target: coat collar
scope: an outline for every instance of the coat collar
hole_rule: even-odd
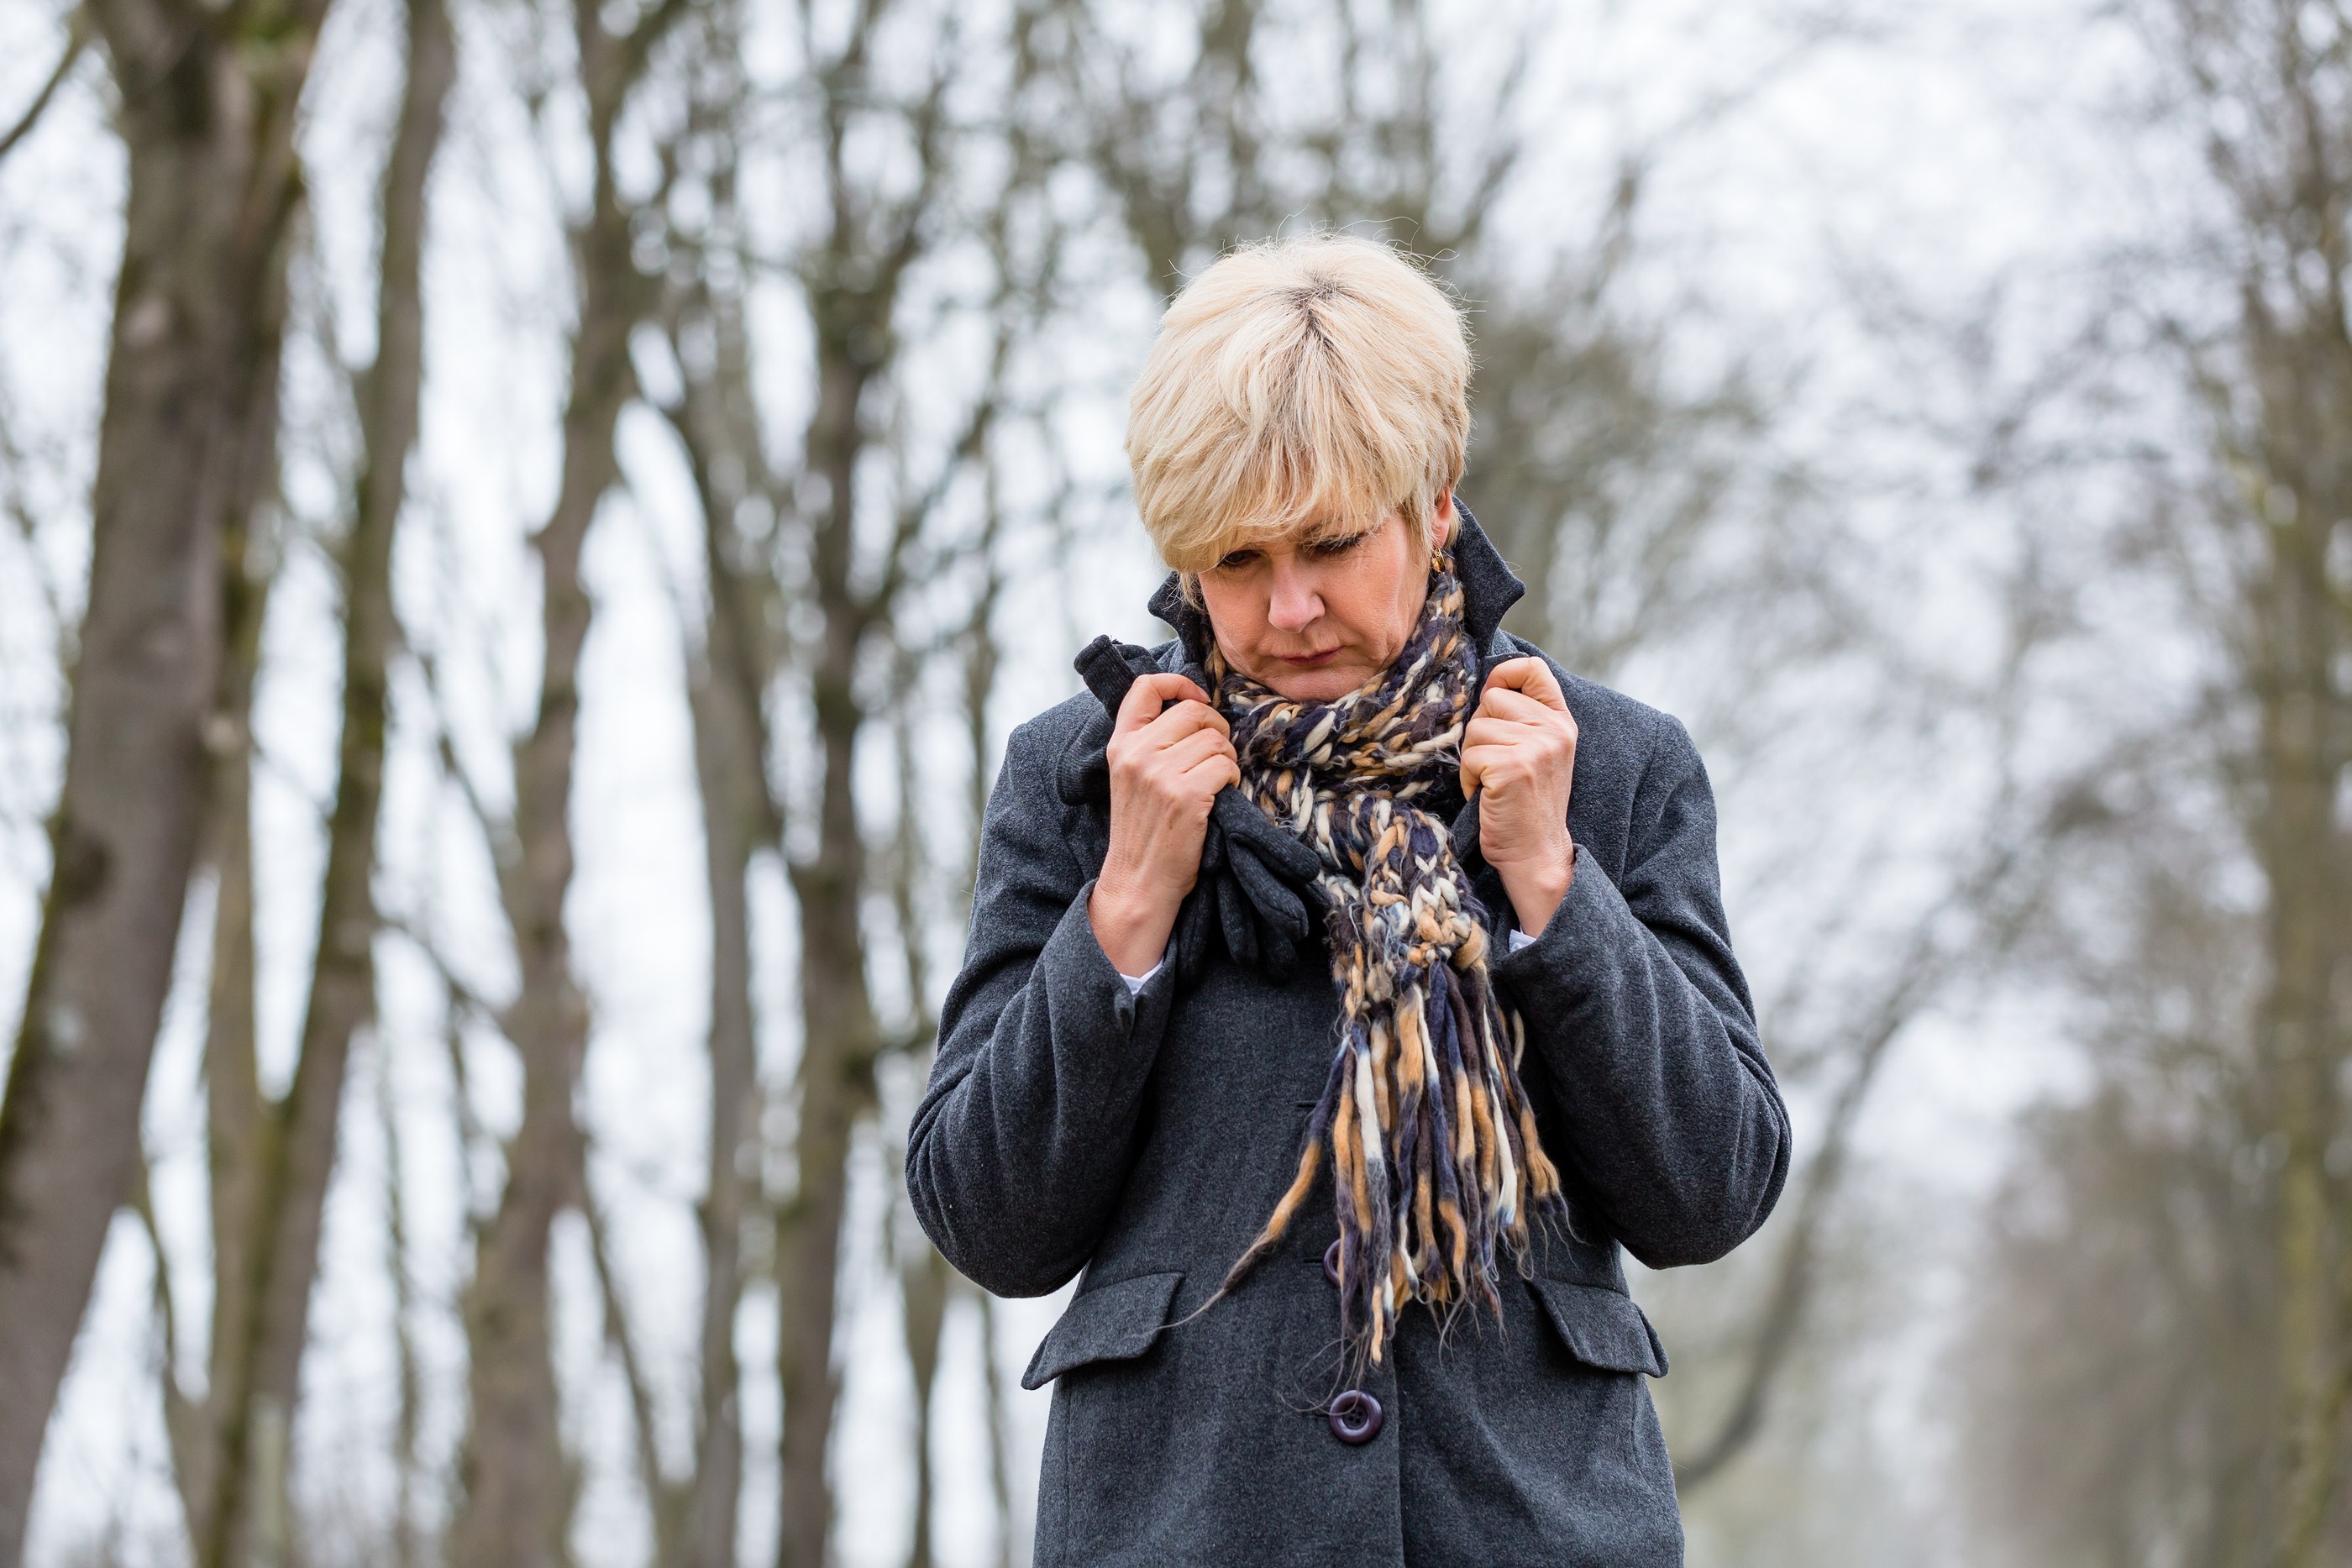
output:
[[[1456,528],[1453,550],[1456,573],[1463,584],[1465,629],[1488,663],[1499,655],[1498,631],[1505,613],[1527,591],[1457,494],[1454,499]],[[1197,666],[1204,662],[1213,639],[1206,613],[1184,601],[1178,574],[1171,571],[1148,603],[1150,612],[1177,631],[1185,663]]]

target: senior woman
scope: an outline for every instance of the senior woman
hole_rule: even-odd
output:
[[[956,1268],[997,1293],[1034,1296],[1085,1278],[1023,1380],[1055,1386],[1036,1514],[1039,1564],[1678,1564],[1683,1550],[1671,1469],[1644,1379],[1667,1371],[1659,1342],[1626,1291],[1620,1248],[1655,1268],[1717,1259],[1764,1221],[1786,1176],[1790,1133],[1721,910],[1712,796],[1698,754],[1675,719],[1561,669],[1498,623],[1523,590],[1453,492],[1464,464],[1469,353],[1458,315],[1436,287],[1384,246],[1328,235],[1242,249],[1204,270],[1170,307],[1131,402],[1128,444],[1142,521],[1172,572],[1151,606],[1180,635],[1152,651],[1097,643],[1080,662],[1090,689],[1014,730],[984,824],[968,955],[942,1013],[937,1061],[908,1139],[908,1184],[925,1229]]]

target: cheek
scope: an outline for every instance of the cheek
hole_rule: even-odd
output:
[[[1216,641],[1228,649],[1238,650],[1252,648],[1262,637],[1265,623],[1266,597],[1246,584],[1213,583],[1204,577],[1200,581],[1200,594]]]
[[[1426,594],[1426,574],[1409,560],[1402,530],[1394,530],[1376,557],[1347,574],[1347,581],[1339,596],[1346,605],[1344,612],[1335,612],[1348,627],[1353,642],[1387,662],[1404,647],[1419,617]]]

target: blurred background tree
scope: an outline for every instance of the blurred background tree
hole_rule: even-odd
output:
[[[2028,1118],[2020,1159],[1994,1207],[1980,1295],[1961,1343],[1965,1472],[1987,1535],[2017,1562],[2318,1564],[2345,1557],[2346,1406],[2352,1389],[2352,1143],[2345,1119],[2352,1015],[2352,334],[2347,313],[2347,212],[2352,212],[2352,21],[2339,6],[2177,3],[2130,7],[2126,19],[2153,65],[2138,110],[2200,153],[2208,184],[2193,215],[2160,246],[2106,258],[2116,292],[2100,329],[2110,352],[2076,371],[2103,406],[2086,433],[2124,472],[2118,507],[2098,526],[2102,580],[2169,616],[2195,662],[2169,701],[2111,725],[2067,903],[2045,956],[2085,1042],[2086,1084]],[[2186,438],[2163,447],[2130,439],[2154,385],[2182,401]]]
[[[2281,0],[1653,8],[1428,0],[799,0],[17,1],[0,28],[0,1563],[992,1564],[1024,1562],[1044,1406],[1013,1383],[1055,1304],[995,1301],[948,1271],[904,1211],[896,1163],[967,915],[977,831],[1004,731],[1075,686],[1067,658],[1095,631],[1153,636],[1118,439],[1126,384],[1168,294],[1228,246],[1339,225],[1408,247],[1462,300],[1478,344],[1468,501],[1531,587],[1512,622],[1575,667],[1682,714],[1717,780],[1733,922],[1799,1121],[1801,1168],[1766,1233],[1722,1265],[1635,1280],[1676,1364],[1658,1387],[1698,1563],[2324,1564],[2352,1552],[2352,352],[2345,306],[2352,40],[2340,6]]]

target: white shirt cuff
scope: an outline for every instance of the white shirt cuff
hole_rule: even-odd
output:
[[[1515,953],[1532,945],[1538,939],[1538,936],[1531,935],[1523,930],[1515,928],[1508,935],[1508,952]]]

